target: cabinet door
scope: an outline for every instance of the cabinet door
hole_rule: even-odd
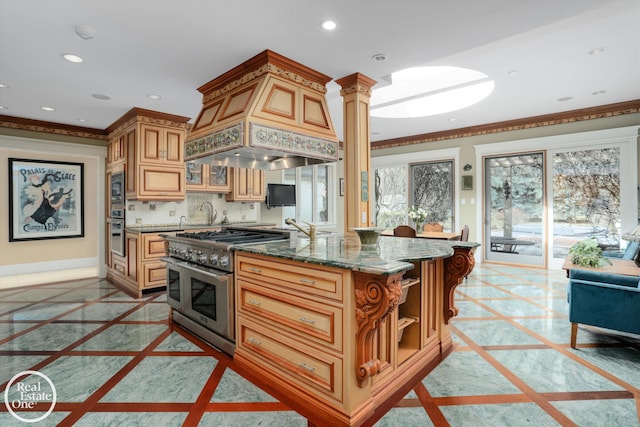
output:
[[[140,146],[139,161],[142,163],[159,163],[166,164],[183,165],[184,131],[180,129],[174,129],[142,124],[140,127]]]
[[[186,182],[187,191],[191,190],[202,191],[205,187],[205,181],[203,175],[205,165],[188,162],[185,163],[186,177],[185,176]]]
[[[127,274],[129,279],[137,283],[138,275],[138,264],[139,260],[138,251],[138,234],[134,233],[129,233],[125,233],[126,243]]]
[[[219,192],[226,192],[230,191],[230,187],[229,168],[224,166],[220,166],[208,165],[208,180],[207,184],[208,188],[214,191]]]
[[[137,178],[138,182],[138,186],[136,196],[137,200],[183,200],[185,196],[185,166],[174,167],[155,165],[139,165]]]
[[[164,158],[164,153],[163,128],[142,124],[140,128],[139,161],[142,163],[162,163]]]
[[[227,201],[264,201],[264,172],[261,170],[253,170],[242,168],[232,168],[233,172],[231,176],[231,193],[227,195]]]
[[[164,140],[163,151],[164,149],[164,162],[173,163],[177,165],[182,165],[184,162],[184,131],[177,129],[173,129],[165,128],[162,135]]]

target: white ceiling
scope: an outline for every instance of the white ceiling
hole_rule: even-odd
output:
[[[479,104],[459,111],[425,118],[371,120],[372,141],[382,140],[640,99],[640,0],[188,0],[0,0],[0,83],[10,87],[0,89],[0,114],[99,129],[105,129],[133,106],[194,118],[200,110],[201,95],[196,88],[267,48],[336,79],[358,72],[383,84],[388,75],[405,67],[428,65],[454,65],[482,71],[495,81],[494,93]],[[337,83],[330,82],[327,95],[334,124],[342,140],[342,101]],[[74,33],[75,25],[87,25],[96,31],[94,39],[84,41]],[[82,56],[86,62],[76,65],[61,59],[64,52]],[[339,25],[332,33],[322,30],[321,21],[331,18]],[[389,58],[384,62],[373,61],[371,56],[382,53]],[[108,94],[112,100],[98,100],[91,94]],[[149,100],[146,94],[161,94],[162,100]],[[590,50],[603,47],[605,52],[590,56]],[[56,107],[54,112],[42,111],[41,106]],[[514,69],[520,71],[514,76],[507,74]]]

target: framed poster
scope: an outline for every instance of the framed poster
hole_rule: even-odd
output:
[[[84,164],[76,163],[9,158],[9,242],[28,240],[84,237],[83,194],[84,176]]]

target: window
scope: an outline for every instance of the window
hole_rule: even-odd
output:
[[[379,168],[374,170],[375,210],[376,226],[391,229],[403,224],[407,224],[407,193],[408,189],[407,180],[407,166]]]
[[[429,214],[427,222],[440,222],[446,231],[451,231],[454,227],[454,178],[453,174],[454,164],[453,159],[444,161],[428,162],[397,166],[383,167],[376,168],[374,173],[375,195],[375,216],[377,226],[392,229],[401,224],[409,224],[408,211],[411,204],[425,209]]]
[[[305,166],[292,169],[288,169],[284,170],[283,183],[296,185],[296,198],[297,202],[295,207],[283,207],[283,215],[286,217],[294,217],[298,221],[302,221],[317,224],[328,224],[335,223],[335,207],[333,204],[335,188],[335,166],[331,164],[323,164],[319,165]]]
[[[436,162],[428,162],[410,165],[411,171],[411,183],[412,205],[425,209],[428,213],[427,222],[436,222],[443,225],[445,231],[452,231],[454,226],[454,210],[453,161],[440,161]]]

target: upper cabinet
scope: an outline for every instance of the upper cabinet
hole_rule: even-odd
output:
[[[202,192],[229,193],[231,189],[230,180],[230,168],[223,166],[218,166],[203,164],[199,164],[187,162],[185,167],[186,169],[186,182],[187,192]]]
[[[116,153],[124,149],[124,164],[126,164],[126,196],[128,200],[166,201],[171,200],[184,200],[186,185],[185,178],[184,143],[188,118],[161,113],[137,108],[133,108],[109,128],[110,133],[109,166],[114,167],[113,160],[118,157],[118,162],[122,162]]]
[[[263,202],[265,198],[265,186],[264,171],[260,170],[240,168],[231,168],[232,173],[230,174],[231,188],[231,192],[227,194],[226,199],[228,201],[251,202]]]

